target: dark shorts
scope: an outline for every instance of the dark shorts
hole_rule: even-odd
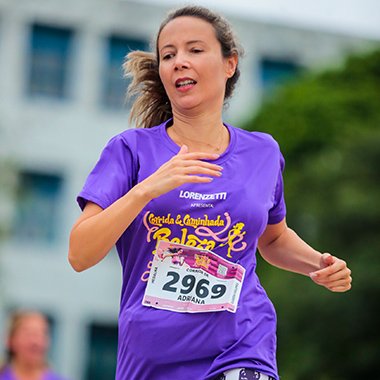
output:
[[[263,374],[251,369],[243,368],[239,368],[237,369],[229,370],[218,376],[215,380],[274,380],[273,378]]]

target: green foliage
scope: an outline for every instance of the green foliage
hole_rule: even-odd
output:
[[[266,265],[260,265],[261,278],[276,306],[279,317],[279,366],[282,377],[287,380],[344,380],[368,378],[380,378],[380,372],[377,360],[380,355],[380,332],[378,326],[380,283],[379,279],[380,259],[380,169],[380,50],[364,56],[355,56],[348,59],[344,67],[338,70],[306,76],[297,82],[285,87],[269,102],[264,105],[260,113],[247,122],[244,128],[271,133],[279,142],[286,159],[285,184],[288,213],[287,219],[290,226],[316,249],[331,252],[347,261],[353,273],[353,289],[344,294],[334,294],[313,284],[308,278],[284,272]]]

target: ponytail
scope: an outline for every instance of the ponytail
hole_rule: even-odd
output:
[[[158,125],[172,117],[172,111],[170,102],[160,78],[158,68],[158,63],[154,53],[139,51],[133,51],[128,54],[123,65],[124,72],[124,76],[128,78],[133,78],[128,87],[127,97],[134,100],[130,115],[130,122],[134,123],[137,128],[149,128]]]

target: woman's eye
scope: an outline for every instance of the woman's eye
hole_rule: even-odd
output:
[[[168,54],[164,54],[162,58],[163,60],[167,60],[173,57],[175,55],[172,53],[166,53]]]
[[[194,53],[199,53],[203,52],[203,50],[198,48],[193,48],[191,51]]]

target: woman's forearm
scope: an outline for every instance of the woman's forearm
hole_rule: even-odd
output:
[[[285,225],[280,234],[273,240],[263,243],[259,241],[259,250],[264,259],[273,265],[286,270],[306,275],[320,269],[321,263],[321,258],[322,254],[311,247],[306,243],[291,229]]]
[[[292,230],[287,225],[285,219],[277,224],[272,225],[268,225],[265,231],[259,240],[258,248],[264,259],[273,265],[283,269],[301,274],[308,275],[317,284],[325,287],[331,291],[336,292],[344,292],[350,289],[352,281],[351,272],[345,261],[327,253],[321,253],[312,248],[306,243]]]
[[[87,205],[82,215],[72,229],[70,237],[69,252],[69,262],[76,271],[82,271],[96,264],[104,258],[127,228],[150,200],[145,191],[137,185],[121,198],[104,210],[94,204]]]

